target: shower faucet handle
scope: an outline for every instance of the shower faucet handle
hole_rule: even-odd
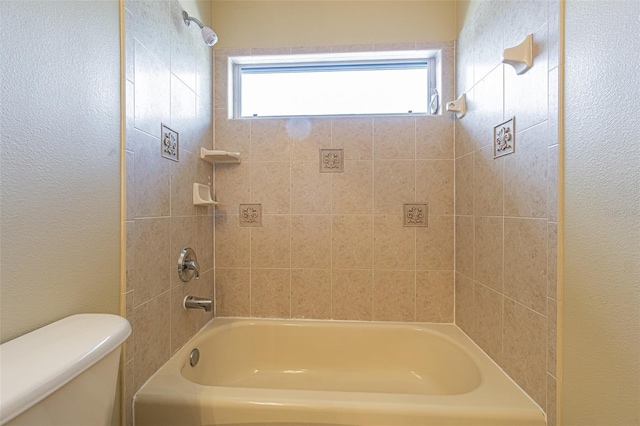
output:
[[[200,276],[199,269],[200,269],[195,251],[192,248],[188,247],[182,250],[179,256],[177,270],[178,268],[178,274],[181,281],[187,282],[194,278],[198,280]]]

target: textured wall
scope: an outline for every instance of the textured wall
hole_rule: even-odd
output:
[[[109,1],[30,2],[2,1],[0,5],[0,26],[3,32],[0,47],[1,114],[2,130],[1,190],[0,201],[2,205],[0,220],[2,246],[1,271],[0,341],[5,341],[69,315],[84,312],[118,313],[119,297],[120,164],[119,23],[117,2]]]
[[[227,119],[226,76],[228,55],[332,51],[328,48],[288,49],[216,50],[215,148],[242,152],[243,161],[240,165],[216,165],[216,198],[221,204],[216,210],[216,293],[217,315],[295,318],[453,322],[453,123],[449,115],[413,117],[386,117],[290,119]],[[405,49],[442,47],[444,73],[443,92],[445,101],[450,100],[453,92],[453,42],[388,45],[348,46],[351,50]],[[429,227],[403,227],[403,203],[429,202]],[[343,173],[319,173],[319,148],[343,148],[345,161]],[[239,227],[239,204],[262,204],[263,220],[262,227]]]
[[[175,1],[157,1],[147,2],[127,1],[125,5],[126,55],[126,140],[127,196],[126,239],[126,310],[133,327],[133,334],[127,343],[125,378],[126,407],[130,410],[133,393],[213,315],[197,310],[184,311],[181,303],[187,294],[203,297],[213,297],[214,284],[213,261],[213,210],[208,207],[195,207],[192,203],[192,183],[213,184],[213,167],[199,158],[199,147],[211,148],[213,127],[212,98],[212,49],[203,43],[199,30],[194,26],[186,27],[181,18],[182,7]],[[181,249],[188,246],[196,250],[201,269],[201,279],[184,284],[179,280],[176,270],[177,260]],[[161,157],[160,132],[161,122],[178,132],[180,140],[179,163]],[[129,410],[126,421],[131,422],[131,414]]]
[[[640,3],[634,0],[610,2],[566,1],[565,166],[564,310],[563,345],[563,397],[562,416],[564,425],[640,425],[640,239],[640,125],[636,117],[640,85],[637,56],[631,53],[640,51],[638,28],[640,21]],[[598,58],[594,67],[593,57]]]
[[[559,74],[558,33],[559,6],[557,1],[528,0],[519,2],[481,1],[474,4],[462,3],[466,19],[457,40],[457,94],[467,93],[468,114],[456,123],[455,150],[456,160],[456,323],[472,338],[548,413],[548,425],[554,425],[557,377],[556,360],[556,323],[558,299],[556,269],[558,217],[557,212],[558,140],[558,78]],[[503,48],[515,45],[531,32],[534,36],[534,63],[532,68],[519,77],[510,66],[500,63]],[[493,159],[493,127],[514,116],[516,120],[515,154]]]
[[[450,40],[455,39],[455,1],[303,1],[213,1],[213,18],[214,28],[220,37],[220,48],[252,48],[282,46],[316,46],[377,43],[406,43],[418,40],[425,41]]]

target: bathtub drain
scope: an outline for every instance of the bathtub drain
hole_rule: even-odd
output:
[[[195,348],[191,351],[190,355],[189,360],[190,358],[190,364],[192,367],[196,366],[199,360],[200,354],[198,349],[196,348]]]

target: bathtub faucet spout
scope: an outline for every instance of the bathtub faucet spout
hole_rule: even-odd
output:
[[[183,302],[184,309],[203,309],[207,312],[212,312],[212,299],[203,298],[192,296],[186,296]]]

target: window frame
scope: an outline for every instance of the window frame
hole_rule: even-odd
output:
[[[440,50],[430,50],[391,51],[373,52],[354,52],[335,54],[293,54],[250,56],[233,56],[228,58],[228,103],[229,119],[287,118],[292,117],[331,117],[348,116],[359,117],[382,116],[416,116],[437,115],[441,113],[440,80],[441,82]],[[428,90],[427,99],[429,111],[435,93],[437,105],[435,111],[420,112],[349,114],[299,115],[285,115],[241,116],[241,101],[242,97],[241,74],[243,69],[263,70],[281,68],[286,69],[316,67],[344,67],[370,65],[383,69],[385,65],[392,65],[397,68],[403,64],[414,64],[418,62],[425,62],[427,66]],[[285,72],[296,72],[290,69]]]

